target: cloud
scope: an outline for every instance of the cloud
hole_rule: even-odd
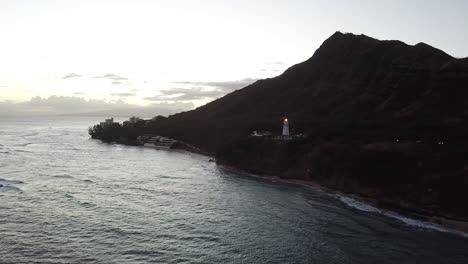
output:
[[[261,69],[262,72],[276,73],[280,72],[284,72],[285,68],[288,63],[283,61],[272,61],[270,62],[266,62],[264,68]]]
[[[143,98],[144,100],[153,101],[167,102],[168,101],[167,99],[165,100],[158,96],[153,96],[149,97],[145,97]]]
[[[81,95],[85,95],[85,93],[83,92],[74,92],[73,94],[78,96]]]
[[[161,95],[151,97],[147,97],[143,99],[153,101],[189,101],[202,99],[209,98],[215,98],[220,97],[226,94],[226,92],[219,89],[209,90],[199,87],[189,88],[191,89],[180,88],[176,88],[165,90],[161,90]]]
[[[281,72],[281,70],[272,68],[273,69],[269,69],[263,68],[260,70],[263,72]]]
[[[99,100],[87,100],[81,97],[69,96],[70,97],[62,96],[51,96],[47,98],[35,97],[28,101],[19,103],[15,102],[0,102],[0,111],[9,115],[36,115],[59,114],[64,114],[77,112],[81,112],[85,109],[101,109],[106,107],[106,102]]]
[[[162,94],[158,95],[144,98],[145,100],[162,102],[169,101],[188,101],[204,99],[215,99],[223,96],[237,89],[242,88],[256,81],[256,79],[246,78],[245,79],[233,81],[220,81],[202,82],[184,81],[174,82],[180,85],[191,86],[195,85],[195,87],[187,88],[175,88],[164,90],[158,91]]]
[[[221,89],[225,91],[231,91],[233,90],[242,88],[251,84],[256,81],[257,81],[257,79],[249,78],[244,78],[246,79],[231,81],[220,81],[202,82],[198,82],[184,81],[176,82],[177,84],[194,85],[202,86],[215,87]]]
[[[92,78],[97,79],[107,79],[112,80],[112,84],[118,85],[123,83],[123,81],[127,81],[130,79],[116,74],[109,73],[107,74],[101,75],[92,77]],[[83,75],[75,73],[69,73],[64,76],[58,79],[62,79],[79,78],[84,77]]]
[[[100,79],[109,79],[115,81],[123,81],[128,80],[128,78],[114,74],[110,73],[108,74],[102,75],[93,77],[93,78]]]
[[[84,76],[76,73],[69,73],[59,79],[63,79],[78,78],[82,77]]]
[[[0,101],[0,112],[4,115],[59,115],[66,114],[89,113],[93,112],[97,114],[104,114],[118,116],[126,116],[137,115],[150,117],[154,115],[160,114],[167,115],[182,111],[190,110],[194,107],[192,103],[178,103],[166,104],[156,103],[147,107],[129,104],[119,100],[111,103],[106,101],[93,99],[87,100],[81,97],[69,96],[56,96],[54,95],[47,98],[35,97],[28,101],[22,102]]]
[[[136,96],[136,93],[124,92],[120,93],[112,93],[109,95],[113,96],[126,97]]]

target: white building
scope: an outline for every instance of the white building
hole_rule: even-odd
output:
[[[272,133],[268,131],[253,131],[251,135],[251,136],[256,137],[268,137],[272,135]]]
[[[114,123],[114,119],[112,118],[108,119],[104,119],[106,120],[104,122],[100,122],[100,125],[104,127],[107,127],[113,124]]]
[[[134,116],[133,116],[129,118],[130,123],[134,125],[135,124],[140,120],[141,120],[141,118]]]
[[[283,136],[287,136],[288,137],[290,135],[289,130],[289,123],[287,118],[284,119],[282,134]]]

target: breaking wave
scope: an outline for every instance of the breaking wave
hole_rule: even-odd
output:
[[[364,212],[377,213],[400,221],[409,226],[426,229],[437,231],[441,232],[452,233],[464,236],[464,237],[468,237],[468,234],[463,232],[454,230],[440,226],[436,224],[425,221],[419,220],[412,218],[403,216],[391,211],[380,209],[368,204],[356,200],[348,197],[340,196],[342,195],[337,195],[339,198],[339,200],[348,206]]]
[[[11,180],[1,179],[0,177],[0,184],[3,185],[19,184],[24,184],[24,182],[16,180]]]

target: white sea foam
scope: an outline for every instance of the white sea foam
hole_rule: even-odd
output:
[[[428,229],[436,231],[456,234],[461,235],[468,238],[468,233],[466,233],[459,231],[443,227],[436,224],[425,221],[415,219],[403,216],[391,211],[379,209],[375,207],[348,197],[340,196],[342,195],[337,195],[340,201],[348,206],[362,211],[381,214],[391,218],[396,219],[400,221],[409,226],[420,228]]]
[[[357,209],[362,211],[371,212],[381,213],[381,210],[368,204],[355,200],[351,198],[338,195],[338,196],[340,200],[341,201],[349,206]]]

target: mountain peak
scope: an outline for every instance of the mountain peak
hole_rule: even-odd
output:
[[[329,41],[330,40],[336,41],[337,40],[346,40],[350,41],[354,40],[354,41],[358,40],[365,41],[373,40],[374,41],[379,41],[366,35],[362,34],[359,35],[347,32],[336,31],[335,33],[328,38],[325,42]]]
[[[336,61],[365,61],[364,58],[373,59],[393,57],[394,59],[401,58],[418,58],[427,62],[431,61],[437,64],[453,59],[450,55],[425,43],[419,43],[413,46],[397,40],[381,40],[373,38],[363,34],[357,35],[350,33],[344,33],[337,31],[326,40],[308,61],[314,61],[327,62],[336,59],[335,63],[340,64]]]

